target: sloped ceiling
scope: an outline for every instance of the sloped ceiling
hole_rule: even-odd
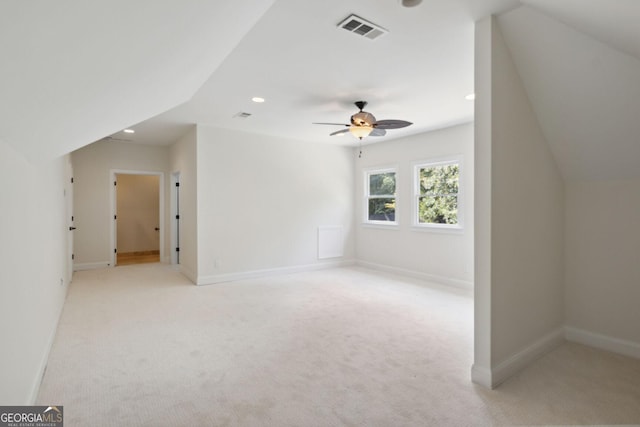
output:
[[[546,137],[566,179],[617,179],[640,176],[640,119],[640,0],[426,0],[415,8],[401,8],[399,0],[327,0],[307,3],[300,0],[227,0],[135,1],[34,0],[0,2],[0,138],[33,160],[52,158],[111,135],[142,143],[170,144],[196,123],[296,139],[305,142],[326,142],[353,145],[353,138],[327,136],[337,128],[310,124],[314,122],[347,122],[357,100],[370,101],[367,109],[381,119],[404,119],[414,122],[414,126],[389,132],[381,141],[473,120],[473,104],[463,97],[473,91],[473,21],[498,13],[501,28]],[[335,28],[336,24],[353,12],[388,29],[389,33],[374,42]],[[232,118],[240,110],[254,114],[247,120]],[[257,105],[250,101],[251,96],[264,96],[268,102]],[[128,138],[119,131],[134,126],[136,135]]]
[[[640,59],[640,26],[637,22],[640,18],[640,3],[636,0],[523,0],[522,2],[557,20],[614,48]]]
[[[380,119],[402,119],[415,123],[410,127],[391,131],[383,138],[367,138],[371,142],[378,142],[473,120],[473,103],[464,99],[473,89],[474,20],[517,4],[514,0],[428,0],[414,8],[402,8],[398,0],[326,0],[320,1],[278,0],[220,66],[191,101],[141,125],[145,132],[168,123],[195,123],[309,142],[332,143],[348,146],[357,143],[352,136],[332,137],[328,135],[342,127],[313,125],[313,122],[349,123],[349,117],[357,111],[354,102],[360,100],[369,101],[366,109]],[[387,34],[374,41],[337,28],[337,24],[351,14],[355,14],[388,30]],[[265,97],[267,101],[259,106],[251,102],[253,96]],[[248,119],[233,117],[240,112],[251,113]],[[133,138],[144,138],[141,132]]]
[[[501,15],[498,21],[536,114],[565,179],[578,180],[628,179],[640,177],[640,27],[637,23],[640,16],[640,2],[628,1],[565,1],[529,0],[530,7],[522,7]]]
[[[92,1],[76,0],[33,0],[29,1],[5,1],[0,4],[0,59],[0,138],[34,161],[46,159],[69,152],[88,143],[154,116],[190,99],[247,32],[272,4],[274,0],[183,0],[179,1],[129,0]]]

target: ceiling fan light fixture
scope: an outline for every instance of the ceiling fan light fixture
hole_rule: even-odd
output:
[[[365,137],[366,137],[373,131],[373,127],[371,126],[351,126],[349,129],[350,133],[357,138],[361,140]]]

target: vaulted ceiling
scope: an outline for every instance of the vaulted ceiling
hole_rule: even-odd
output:
[[[63,154],[136,123],[146,120],[189,100],[220,65],[273,2],[273,0],[182,0],[178,1],[130,0],[87,1],[79,0],[2,1],[0,8],[0,138],[35,161]],[[232,16],[242,16],[242,20],[229,19]]]
[[[355,140],[350,136],[330,137],[330,133],[342,128],[335,126],[311,125],[315,122],[348,123],[351,115],[358,111],[353,102],[360,100],[369,101],[366,109],[380,119],[403,119],[415,123],[409,128],[391,131],[383,138],[370,138],[371,141],[392,138],[471,121],[473,117],[473,103],[464,98],[473,91],[474,21],[495,11],[505,10],[517,4],[514,0],[477,1],[426,0],[418,7],[402,8],[397,0],[324,0],[320,2],[293,0],[277,0],[240,42],[191,101],[141,125],[143,133],[154,142],[166,139],[152,131],[170,123],[198,123],[298,140],[349,145]],[[336,26],[353,13],[389,31],[373,41]],[[267,102],[258,105],[250,101],[255,96],[263,97]],[[252,114],[247,120],[235,116],[240,112]]]
[[[640,177],[640,24],[640,2],[632,0],[626,1],[530,0],[526,2],[532,6],[518,8],[500,16],[499,23],[538,119],[564,176],[567,180],[581,180],[622,179]]]
[[[640,121],[636,117],[640,107],[640,2],[631,0],[425,0],[415,8],[403,8],[398,0],[325,0],[316,3],[297,0],[230,0],[132,1],[32,0],[0,3],[0,138],[35,161],[60,155],[109,135],[141,143],[170,144],[196,123],[311,142],[353,144],[351,137],[329,137],[338,127],[315,125],[311,122],[347,122],[358,99],[370,102],[366,109],[381,119],[405,119],[415,124],[370,141],[382,141],[473,120],[473,103],[464,99],[473,89],[474,22],[493,13],[499,15],[499,23],[540,123],[566,179],[614,179],[638,176]],[[337,28],[338,23],[353,13],[389,31],[373,41]],[[263,105],[251,102],[254,95],[267,98]],[[137,130],[133,136],[119,132],[128,126]],[[240,112],[251,113],[250,118],[233,117]]]

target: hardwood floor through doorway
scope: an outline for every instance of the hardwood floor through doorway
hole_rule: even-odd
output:
[[[117,261],[117,266],[130,265],[136,264],[155,263],[160,262],[160,256],[159,251],[140,251],[138,252],[134,252],[118,254]]]

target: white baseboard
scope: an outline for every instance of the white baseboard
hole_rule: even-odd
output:
[[[52,331],[49,338],[44,352],[39,363],[39,367],[35,377],[32,383],[31,390],[28,400],[24,405],[35,405],[42,381],[48,362],[49,356],[55,337],[57,329],[57,325]]]
[[[245,272],[231,273],[199,277],[194,282],[198,285],[206,285],[227,282],[256,278],[270,276],[287,274],[328,269],[355,265],[355,261],[343,261],[325,262],[314,264],[268,269],[248,271]]]
[[[559,346],[565,342],[565,333],[564,328],[560,328],[548,334],[532,344],[498,364],[491,372],[490,388],[494,388],[518,372],[543,355]]]
[[[565,329],[565,336],[568,341],[574,342],[601,349],[623,355],[640,359],[640,344],[635,342],[620,339],[592,332],[572,327],[566,326]]]
[[[471,369],[471,376],[472,382],[482,386],[489,389],[493,389],[492,381],[492,377],[491,370],[485,367],[481,367],[474,364]]]
[[[74,263],[73,268],[74,271],[90,270],[94,269],[98,269],[107,268],[111,266],[111,263],[108,261],[102,261],[104,262],[84,263]]]
[[[197,282],[197,274],[191,270],[187,268],[182,264],[179,264],[179,269],[180,273],[187,277],[190,280],[195,284],[199,284]]]
[[[51,331],[43,354],[40,361],[38,370],[32,384],[30,394],[28,398],[28,402],[24,403],[27,405],[35,405],[48,362],[50,353],[57,333],[59,323],[66,300],[66,295],[65,298],[61,303],[58,309],[57,321],[55,326]]]
[[[355,264],[369,269],[391,273],[414,278],[422,280],[434,282],[445,285],[465,290],[473,290],[473,282],[436,275],[409,270],[399,268],[365,261],[358,260]]]
[[[472,381],[477,384],[492,389],[523,369],[536,359],[557,347],[566,341],[570,341],[619,354],[640,359],[640,344],[635,342],[620,339],[572,327],[566,326],[554,331],[500,363],[494,368],[490,369],[473,365],[471,371]]]

